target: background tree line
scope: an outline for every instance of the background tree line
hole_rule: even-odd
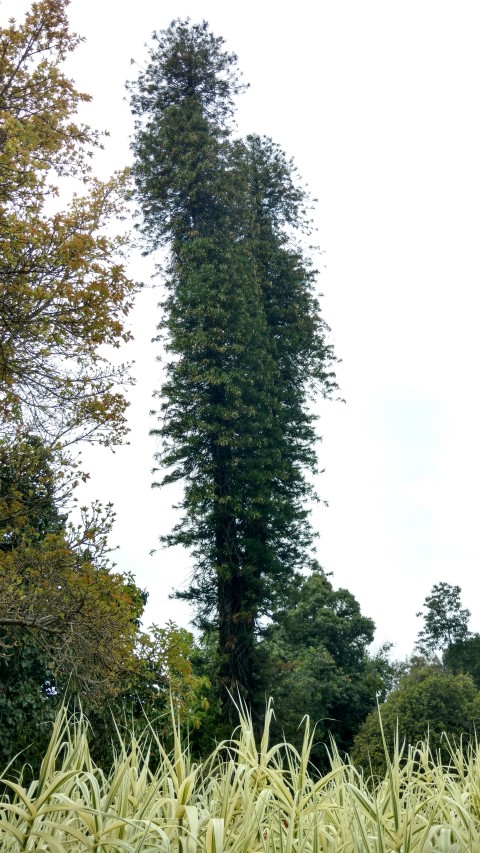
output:
[[[22,759],[38,760],[59,702],[80,701],[91,717],[96,756],[107,756],[117,720],[151,721],[168,738],[170,697],[198,752],[206,751],[236,721],[235,699],[247,701],[259,721],[268,696],[273,696],[276,716],[272,733],[298,743],[304,713],[317,723],[316,761],[325,762],[324,744],[332,734],[343,751],[354,747],[361,762],[383,762],[375,701],[379,698],[389,740],[397,715],[408,739],[423,736],[427,724],[437,734],[470,730],[478,714],[479,638],[467,632],[468,612],[461,608],[458,589],[440,583],[428,597],[417,657],[402,665],[390,662],[388,647],[370,654],[375,627],[349,591],[335,589],[315,558],[307,501],[315,498],[308,477],[316,471],[316,426],[311,401],[336,394],[334,358],[316,289],[316,272],[306,244],[310,200],[289,160],[275,141],[254,135],[241,139],[234,137],[233,106],[243,87],[234,56],[205,24],[176,21],[155,37],[148,64],[130,88],[136,127],[132,186],[127,172],[102,183],[91,174],[91,156],[102,136],[76,121],[77,106],[87,99],[64,74],[63,63],[80,39],[69,31],[65,0],[38,0],[21,24],[11,22],[1,30],[0,82],[0,759],[5,764],[30,743]],[[143,216],[139,234],[148,252],[168,247],[160,335],[170,356],[163,385],[158,392],[159,484],[183,482],[182,517],[164,541],[191,549],[195,562],[190,589],[177,593],[194,605],[197,637],[171,624],[144,632],[140,623],[147,594],[136,586],[132,575],[116,573],[109,544],[114,508],[96,503],[71,522],[77,482],[86,475],[73,451],[83,439],[114,446],[126,435],[126,402],[122,389],[130,380],[128,366],[112,367],[100,346],[121,347],[131,336],[125,323],[137,288],[124,269],[129,240],[105,227],[120,218],[133,192]],[[68,200],[64,178],[81,177],[81,192]]]

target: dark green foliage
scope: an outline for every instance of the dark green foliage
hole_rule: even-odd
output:
[[[238,654],[225,660],[224,675],[232,689],[250,679],[253,665],[253,629],[260,601],[267,608],[275,591],[268,582],[269,566],[274,558],[271,549],[259,548],[257,529],[270,499],[269,483],[275,475],[273,460],[269,451],[277,403],[271,393],[274,382],[275,367],[262,341],[267,337],[265,323],[243,253],[225,241],[197,238],[182,249],[181,260],[188,279],[178,281],[175,299],[170,299],[169,326],[171,337],[170,350],[180,357],[169,364],[167,382],[163,385],[162,428],[158,431],[164,442],[163,464],[170,470],[162,482],[185,479],[184,516],[166,541],[193,547],[197,563],[188,597],[199,605],[198,624],[203,628],[209,624],[213,610],[217,608],[222,647],[226,651],[233,640]],[[231,663],[235,663],[237,672],[228,672]],[[189,322],[194,314],[201,315],[193,323]]]
[[[166,380],[160,391],[160,426],[151,432],[161,438],[162,449],[157,458],[166,473],[160,483],[184,482],[183,516],[165,542],[191,548],[196,560],[190,589],[179,594],[195,604],[197,625],[204,631],[217,631],[219,672],[225,706],[229,705],[228,690],[253,700],[261,684],[256,641],[260,618],[287,600],[297,569],[309,566],[312,534],[303,502],[312,492],[304,474],[316,468],[314,419],[306,405],[316,391],[327,394],[336,386],[329,368],[334,356],[325,341],[326,328],[313,292],[315,272],[290,233],[293,228],[303,228],[308,198],[295,179],[292,165],[271,141],[252,136],[244,142],[232,141],[230,123],[234,98],[241,89],[234,59],[203,24],[176,21],[156,39],[149,64],[132,90],[132,108],[137,117],[134,175],[144,219],[142,229],[151,250],[169,241],[170,251],[164,321],[159,328],[171,357],[166,369]]]
[[[110,525],[103,525],[99,514],[92,516],[90,526],[84,512],[85,524],[73,529],[63,511],[75,484],[73,471],[67,467],[61,476],[61,459],[35,436],[18,436],[15,443],[0,442],[0,764],[5,765],[22,749],[26,749],[21,760],[34,764],[42,755],[50,734],[50,725],[61,701],[80,701],[85,711],[105,706],[120,687],[118,680],[139,667],[135,655],[140,617],[146,597],[128,576],[115,575],[109,571],[107,536]]]
[[[375,705],[375,695],[384,689],[389,676],[390,666],[384,649],[375,657],[369,657],[367,648],[373,640],[374,622],[361,614],[359,605],[351,593],[344,589],[335,590],[323,572],[315,571],[309,578],[302,580],[290,604],[286,609],[275,614],[261,648],[267,660],[268,682],[267,690],[274,700],[275,719],[274,728],[276,738],[284,735],[288,741],[299,744],[301,740],[301,722],[303,715],[308,714],[317,727],[317,740],[328,742],[329,734],[333,735],[339,748],[347,751],[351,746],[353,737],[369,712]],[[318,761],[325,759],[325,750],[319,745],[314,752]]]
[[[21,632],[12,630],[7,634],[4,630],[0,634],[0,643],[8,643],[8,654],[0,654],[0,771],[20,753],[16,766],[27,763],[33,766],[38,765],[43,756],[51,734],[51,728],[61,700],[55,689],[55,679],[48,665],[47,657],[33,640]]]
[[[236,56],[223,50],[224,41],[210,33],[206,22],[196,25],[176,20],[164,32],[154,34],[149,63],[132,89],[132,110],[137,119],[133,148],[135,155],[134,174],[143,215],[143,229],[150,247],[161,245],[168,240],[173,241],[174,249],[179,250],[182,243],[194,236],[211,237],[220,226],[235,219],[235,193],[228,192],[232,189],[227,167],[230,157],[230,148],[225,143],[229,133],[228,120],[233,112],[233,99],[242,89],[236,67]]]
[[[17,627],[0,628],[0,766],[5,767],[17,753],[22,752],[21,761],[33,764],[41,760],[51,733],[51,726],[58,707],[55,679],[46,655],[29,633]],[[55,487],[52,469],[52,453],[35,437],[30,436],[13,444],[0,443],[0,552],[9,553],[27,538],[31,542],[62,530],[65,523],[55,504]]]
[[[208,679],[203,672],[199,674],[196,659],[199,652],[192,634],[170,622],[164,627],[151,626],[148,634],[139,634],[135,658],[129,670],[118,684],[118,693],[109,704],[89,711],[88,715],[91,726],[90,740],[92,753],[101,766],[106,768],[110,765],[116,746],[118,730],[128,741],[133,732],[140,736],[147,728],[156,735],[167,750],[173,746],[172,706],[174,712],[176,724],[180,724],[184,733],[189,732],[189,741],[195,754],[199,754],[204,746],[206,754],[215,742],[215,736],[210,728],[215,716],[214,709],[210,707],[209,699],[211,691]],[[151,756],[152,767],[159,758],[158,748],[152,743]]]
[[[424,618],[424,628],[419,632],[417,646],[421,653],[429,654],[448,648],[451,644],[464,641],[469,637],[468,624],[470,616],[470,610],[461,608],[461,587],[453,586],[445,582],[442,582],[433,586],[430,595],[424,600],[425,613],[420,612],[416,615]]]
[[[17,546],[28,530],[29,539],[41,538],[50,533],[59,533],[64,527],[65,517],[60,514],[55,503],[58,487],[53,474],[54,458],[53,452],[44,446],[36,436],[18,437],[14,443],[0,442],[0,550],[6,552]]]
[[[429,664],[421,659],[415,659],[409,673],[401,678],[398,688],[393,691],[379,708],[388,751],[392,754],[395,732],[398,724],[400,742],[414,745],[428,736],[430,747],[434,754],[445,745],[443,739],[444,733],[451,739],[458,739],[463,736],[473,736],[480,720],[480,695],[469,675],[454,675],[445,671],[440,664]],[[378,713],[375,709],[368,717],[356,737],[351,757],[354,763],[363,765],[367,772],[371,766],[374,773],[384,773],[386,763]]]
[[[147,716],[162,737],[171,727],[170,696],[182,723],[200,727],[209,710],[204,694],[209,684],[194,673],[190,659],[194,652],[193,636],[172,624],[153,630],[147,635],[140,632],[140,618],[147,598],[128,575],[116,578],[108,572],[106,529],[100,535],[93,526],[81,537],[81,560],[72,559],[72,549],[67,536],[72,532],[62,511],[65,497],[71,496],[71,470],[61,481],[56,456],[37,437],[27,436],[12,445],[0,442],[0,766],[6,766],[22,749],[22,756],[13,762],[16,769],[26,761],[34,768],[43,755],[59,705],[65,701],[74,709],[79,703],[92,722],[92,748],[97,758],[107,766],[116,737],[116,726],[123,730],[133,725],[143,731]],[[93,549],[97,553],[98,571],[83,572],[84,559],[89,567]],[[45,562],[38,563],[38,554],[45,553]],[[71,641],[71,652],[62,655]]]
[[[474,634],[447,646],[443,654],[443,662],[444,666],[447,670],[456,674],[467,674],[471,676],[478,690],[480,687],[480,635]]]

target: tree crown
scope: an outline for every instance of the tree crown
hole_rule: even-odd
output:
[[[13,21],[0,32],[0,276],[0,420],[4,434],[14,435],[17,429],[33,432],[51,445],[87,438],[110,443],[121,441],[126,432],[125,399],[119,388],[129,381],[127,366],[113,367],[99,349],[105,344],[118,347],[132,336],[125,324],[135,287],[124,270],[125,236],[108,236],[106,227],[112,219],[122,217],[127,176],[118,174],[104,184],[91,177],[91,150],[100,144],[100,135],[74,120],[78,105],[90,97],[79,92],[61,69],[65,56],[77,46],[80,38],[69,31],[66,15],[67,0],[38,0],[19,26]],[[68,175],[80,179],[81,194],[74,195],[66,209],[56,211],[50,200],[59,192],[51,180]]]
[[[145,71],[141,72],[135,85],[129,84],[132,91],[132,108],[134,115],[157,114],[192,99],[200,103],[210,121],[221,125],[233,114],[234,97],[246,87],[240,83],[240,74],[236,66],[237,60],[236,54],[224,50],[224,38],[213,36],[206,21],[192,25],[189,20],[175,19],[165,31],[154,33],[152,37],[154,44],[150,51],[150,61]]]
[[[461,607],[461,588],[456,585],[452,585],[442,582],[433,586],[430,594],[426,597],[424,602],[425,612],[420,611],[416,616],[424,618],[424,627],[418,634],[417,646],[420,650],[429,653],[448,648],[451,644],[466,640],[470,635],[468,628],[468,622],[471,615],[469,610]]]

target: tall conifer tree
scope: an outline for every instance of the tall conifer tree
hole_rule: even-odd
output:
[[[170,252],[163,330],[167,332],[167,349],[172,355],[162,389],[159,427],[152,431],[163,440],[159,461],[166,471],[162,483],[184,481],[183,517],[165,541],[190,547],[196,560],[190,589],[178,594],[194,603],[200,628],[219,630],[219,674],[226,709],[229,694],[238,690],[253,703],[257,686],[256,635],[260,618],[277,606],[295,578],[296,570],[308,565],[312,537],[304,501],[311,492],[304,475],[315,468],[313,416],[307,410],[308,393],[316,389],[327,395],[335,385],[329,366],[333,359],[313,289],[315,274],[288,232],[304,219],[306,195],[295,183],[291,165],[272,141],[250,136],[244,143],[231,138],[233,99],[241,90],[235,55],[225,52],[223,39],[212,36],[206,23],[173,22],[165,32],[156,35],[148,66],[132,89],[132,106],[137,119],[134,174],[143,215],[143,231],[151,249],[168,244]]]

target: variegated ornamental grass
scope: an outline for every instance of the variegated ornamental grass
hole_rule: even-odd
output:
[[[111,853],[115,851],[171,853],[344,853],[480,853],[480,771],[475,748],[452,747],[449,766],[442,766],[424,744],[403,754],[397,745],[383,779],[370,780],[331,750],[331,771],[319,777],[308,762],[314,736],[307,722],[302,752],[285,743],[269,746],[268,730],[272,712],[268,707],[263,737],[257,743],[247,714],[240,712],[240,725],[232,741],[221,744],[205,762],[195,765],[181,742],[178,729],[174,731],[174,750],[168,755],[157,742],[161,760],[152,770],[147,740],[156,737],[152,730],[144,739],[132,739],[127,748],[121,741],[109,776],[91,762],[87,739],[87,724],[84,718],[69,719],[65,710],[59,716],[37,780],[28,787],[8,769],[0,783],[4,792],[0,808],[0,851],[48,851],[52,853]]]

